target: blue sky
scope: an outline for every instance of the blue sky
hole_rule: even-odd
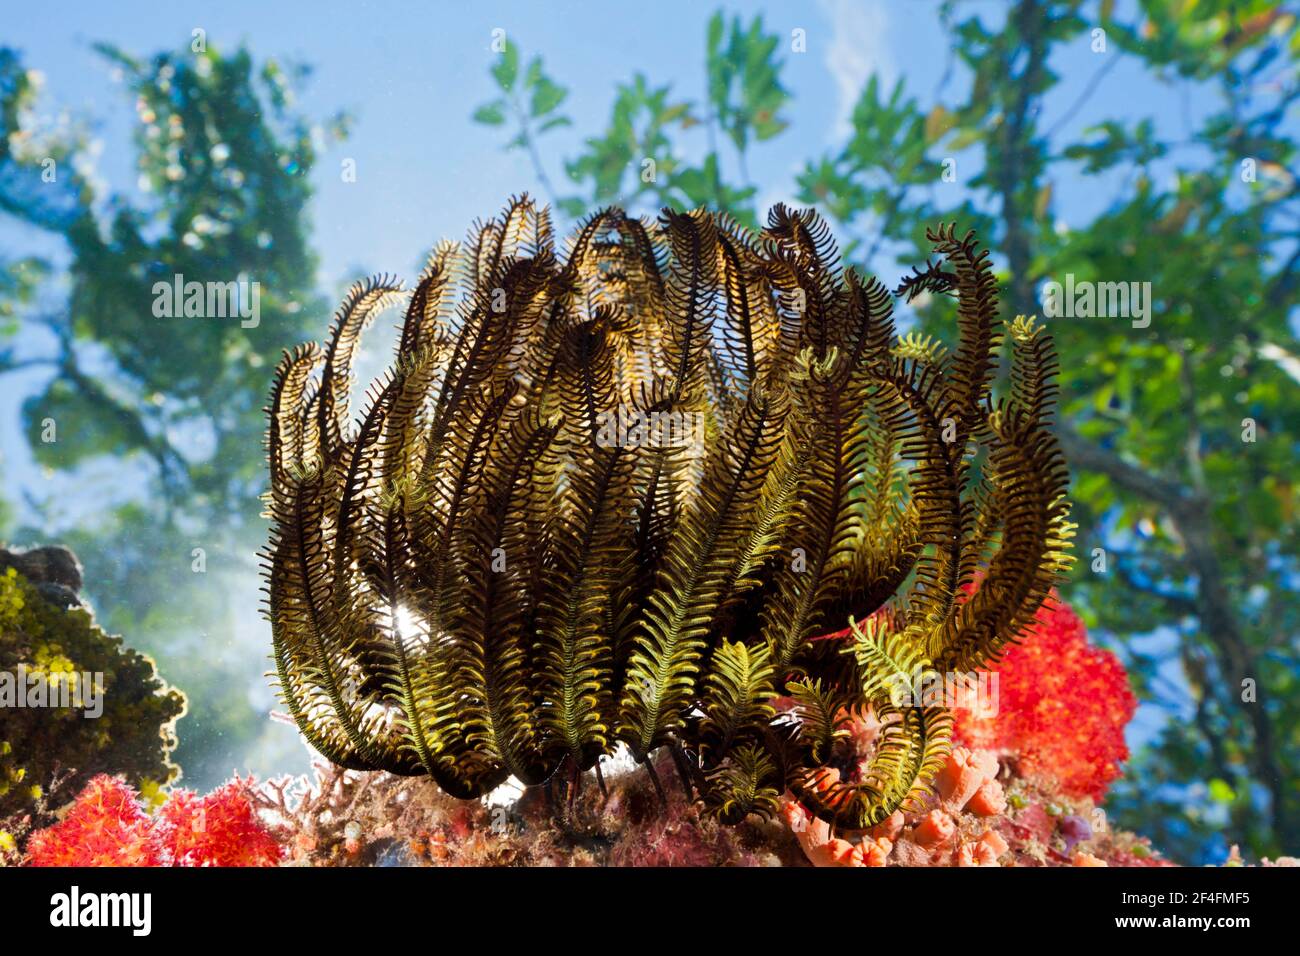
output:
[[[357,119],[351,139],[326,150],[312,174],[316,192],[310,215],[321,260],[320,286],[329,291],[368,272],[416,273],[427,250],[442,236],[461,236],[472,219],[494,210],[514,191],[541,191],[524,152],[503,152],[501,131],[471,123],[470,113],[495,93],[489,74],[491,31],[501,27],[524,54],[543,53],[549,73],[571,91],[565,106],[575,126],[550,137],[544,151],[551,180],[562,181],[561,157],[572,154],[584,136],[604,129],[616,85],[641,70],[657,85],[670,81],[677,96],[702,100],[705,25],[716,4],[673,0],[648,4],[597,2],[358,2],[268,3],[263,0],[152,3],[98,1],[7,5],[0,43],[22,50],[26,64],[44,75],[42,114],[65,110],[92,122],[100,144],[96,174],[109,190],[137,199],[131,134],[136,117],[131,99],[91,44],[104,40],[139,56],[186,45],[197,26],[219,50],[246,43],[254,54],[308,62],[315,72],[296,105],[306,115],[323,119],[342,107]],[[760,206],[793,198],[794,175],[804,162],[834,148],[847,137],[850,108],[872,72],[888,87],[901,77],[926,108],[939,96],[950,102],[960,91],[936,89],[950,53],[937,18],[938,0],[821,0],[809,2],[721,4],[730,12],[764,14],[767,27],[785,38],[797,27],[806,31],[807,53],[785,52],[784,82],[793,95],[788,134],[751,150],[750,177],[761,185]],[[88,474],[122,474],[122,462],[105,462],[76,477],[44,475],[34,466],[18,421],[21,399],[39,387],[46,372],[7,376],[0,391],[0,466],[11,500],[55,494],[72,510],[102,508],[104,500],[86,493]],[[1091,99],[1062,127],[1057,145],[1102,118],[1152,116],[1160,133],[1182,138],[1187,124],[1210,105],[1184,97],[1125,58],[1106,76]],[[1046,127],[1067,113],[1099,68],[1085,33],[1051,65],[1063,81],[1047,104]],[[1117,183],[1057,181],[1055,212],[1064,222],[1084,223],[1115,194]],[[0,257],[42,253],[59,259],[59,245],[32,231],[0,221]],[[36,333],[23,331],[18,348],[39,351],[45,346]],[[344,159],[356,160],[357,181],[346,184],[339,173]],[[978,4],[994,22],[1006,7],[1000,0]],[[959,69],[949,82],[966,82]]]
[[[325,150],[312,174],[316,195],[310,214],[321,262],[320,287],[330,292],[367,273],[385,271],[413,275],[439,237],[460,237],[473,218],[497,209],[509,194],[525,189],[543,194],[523,151],[502,151],[502,132],[472,123],[470,113],[496,92],[487,71],[496,56],[489,48],[493,29],[502,28],[524,54],[543,53],[550,73],[571,91],[564,108],[574,119],[574,128],[551,134],[544,149],[550,178],[562,183],[561,157],[572,154],[585,136],[604,128],[617,83],[644,71],[654,84],[672,83],[675,95],[697,100],[703,97],[705,26],[716,5],[675,0],[651,4],[584,2],[319,2],[273,4],[252,0],[211,3],[78,0],[50,8],[35,3],[11,6],[0,41],[22,51],[28,66],[44,75],[42,114],[65,112],[92,123],[99,145],[95,171],[105,190],[138,200],[131,135],[136,118],[131,99],[91,44],[102,41],[139,55],[185,46],[196,27],[219,49],[246,43],[256,55],[308,62],[315,71],[297,103],[306,115],[322,119],[343,108],[357,118],[351,138]],[[925,107],[958,91],[937,89],[950,52],[939,24],[937,0],[809,0],[805,2],[722,4],[729,13],[763,14],[767,28],[787,38],[796,27],[806,32],[807,52],[786,52],[783,80],[794,97],[787,134],[751,149],[750,175],[760,185],[760,206],[793,199],[794,176],[804,162],[834,148],[849,135],[848,117],[858,92],[874,72],[887,88],[900,78]],[[1130,59],[1122,59],[1059,135],[1068,138],[1102,117],[1151,115],[1172,134],[1198,108],[1152,78]],[[38,498],[55,489],[73,513],[78,505],[66,478],[35,471],[17,416],[21,398],[38,387],[45,372],[9,376],[0,401],[0,463],[7,482]],[[1048,124],[1068,112],[1101,62],[1084,35],[1051,64],[1063,80],[1049,103]],[[1077,223],[1093,216],[1114,192],[1104,182],[1057,183],[1055,213]],[[0,221],[0,253],[60,255],[60,245],[50,237]],[[995,23],[1006,7],[1002,0],[978,0],[972,6]],[[19,350],[41,353],[46,344],[37,330],[20,333]],[[344,182],[339,170],[345,158],[356,161],[356,182]],[[703,150],[703,134],[685,149]],[[948,82],[965,84],[961,69]],[[943,187],[961,192],[961,181]]]
[[[45,74],[46,105],[96,119],[103,148],[97,164],[101,176],[114,190],[132,193],[135,176],[129,138],[135,115],[129,98],[90,44],[105,40],[137,55],[183,46],[198,26],[219,49],[246,42],[255,54],[302,60],[316,71],[298,103],[306,115],[322,117],[346,107],[358,118],[353,137],[326,152],[314,173],[317,195],[313,212],[325,283],[352,276],[356,267],[414,270],[426,248],[444,234],[460,236],[471,219],[499,206],[509,192],[538,186],[523,152],[503,152],[497,132],[471,123],[471,110],[492,96],[490,31],[501,27],[526,55],[542,52],[552,75],[571,90],[565,109],[575,118],[574,128],[551,136],[550,176],[562,179],[558,161],[607,118],[615,84],[641,71],[685,97],[702,97],[705,24],[715,5],[670,0],[652,5],[590,2],[331,2],[271,4],[248,0],[211,4],[175,2],[162,5],[130,1],[61,3],[54,18],[39,4],[17,5],[7,13],[2,41],[23,51],[29,66]],[[807,31],[807,53],[787,53],[783,77],[794,98],[792,132],[752,151],[751,171],[765,203],[791,197],[793,174],[803,161],[837,145],[848,133],[848,114],[860,88],[874,71],[888,86],[901,76],[925,104],[931,100],[949,54],[934,0],[812,0],[805,2],[725,4],[724,8],[747,16],[761,11],[770,30],[787,37],[795,27]],[[1179,116],[1185,104],[1132,63],[1120,63],[1063,135],[1110,114]],[[1063,78],[1055,99],[1062,114],[1094,73],[1098,61],[1083,36],[1054,66]],[[1060,212],[1088,212],[1092,190],[1072,198],[1066,189]],[[357,160],[357,183],[343,183],[338,171],[344,157]],[[1001,16],[1002,0],[978,3],[994,21]]]

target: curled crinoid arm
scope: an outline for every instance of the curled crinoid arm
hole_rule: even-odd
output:
[[[726,761],[710,773],[705,799],[707,809],[722,822],[735,824],[753,813],[765,818],[774,817],[778,811],[781,794],[776,766],[769,754],[760,745],[748,744],[739,747],[729,754]]]
[[[813,211],[777,206],[754,233],[709,210],[666,211],[653,222],[598,209],[557,245],[548,211],[520,195],[458,242],[439,243],[409,293],[386,276],[353,285],[323,340],[288,352],[276,372],[267,409],[270,539],[263,553],[277,685],[289,711],[311,745],[339,766],[429,777],[455,797],[477,798],[512,777],[526,785],[574,782],[622,745],[652,773],[656,751],[667,749],[689,790],[726,823],[769,812],[787,787],[821,818],[847,828],[870,825],[921,796],[948,745],[950,722],[944,709],[895,692],[920,675],[985,666],[1022,633],[1067,562],[1070,533],[1064,466],[1050,428],[1057,361],[1044,328],[1022,317],[1005,329],[1012,353],[1004,391],[995,391],[1004,335],[988,253],[949,224],[927,233],[937,260],[903,281],[898,294],[940,293],[956,299],[955,336],[897,335],[888,288],[844,263],[827,223]],[[347,403],[365,330],[388,305],[403,309],[397,355],[354,412]],[[869,753],[852,754],[867,710],[880,725]],[[854,621],[850,643],[831,639]]]
[[[927,262],[925,269],[914,267],[913,274],[904,278],[894,290],[895,294],[910,302],[923,293],[938,294],[951,294],[957,286],[957,278],[955,274],[944,269],[942,262]]]
[[[815,816],[844,829],[862,829],[879,823],[897,810],[917,807],[929,791],[929,783],[951,748],[951,714],[921,692],[933,670],[916,635],[894,630],[887,618],[880,615],[850,626],[854,641],[844,652],[852,656],[856,669],[856,689],[852,706],[821,693],[819,686],[792,687],[801,719],[801,734],[814,734],[807,759],[790,782],[790,789]],[[849,723],[866,717],[856,709],[869,708],[871,719],[879,724],[867,755],[850,745]]]
[[[839,768],[828,765],[801,768],[789,785],[791,791],[813,815],[837,827],[854,830],[869,828],[885,820],[897,810],[917,810],[930,790],[930,782],[938,772],[951,748],[952,715],[943,707],[916,707],[896,708],[885,704],[875,714],[882,722],[873,754],[865,765],[854,769],[854,777],[846,779]]]

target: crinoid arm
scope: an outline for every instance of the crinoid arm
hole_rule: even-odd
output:
[[[1065,469],[1051,429],[1056,358],[1044,328],[1022,317],[1003,330],[987,254],[949,225],[928,233],[937,260],[902,282],[898,295],[951,295],[958,314],[953,342],[896,333],[887,288],[845,266],[827,225],[815,213],[776,206],[758,234],[710,211],[670,212],[646,222],[609,208],[586,218],[560,251],[546,210],[521,196],[458,243],[441,243],[411,291],[384,277],[350,290],[323,345],[299,346],[280,361],[268,406],[271,538],[264,554],[276,676],[283,701],[311,744],[339,766],[429,777],[455,797],[480,797],[511,777],[528,786],[575,778],[623,745],[642,763],[666,747],[706,808],[726,823],[773,812],[787,790],[834,825],[866,828],[921,797],[950,744],[951,716],[905,692],[922,675],[988,667],[1023,632],[1069,559]],[[397,355],[354,416],[346,404],[364,331],[382,309],[404,308]],[[882,726],[865,772],[842,776],[847,727],[869,709]],[[1010,339],[1010,377],[994,389],[1005,337]],[[850,640],[822,639],[851,627]]]

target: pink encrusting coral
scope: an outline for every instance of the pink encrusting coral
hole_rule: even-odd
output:
[[[174,790],[159,811],[152,816],[146,812],[136,792],[120,779],[103,775],[92,778],[60,823],[32,834],[27,845],[25,863],[31,866],[266,866],[278,864],[282,854],[279,842],[258,817],[250,795],[249,782],[236,779],[204,797],[187,790]]]
[[[898,812],[867,832],[835,832],[829,824],[812,816],[796,800],[786,797],[782,814],[811,864],[822,866],[970,866],[1169,865],[1143,839],[1125,832],[1108,832],[1103,813],[1087,798],[1067,797],[1051,789],[1047,780],[1015,777],[1011,763],[1002,764],[993,752],[956,747],[938,778],[936,790],[917,811]],[[1089,815],[1098,822],[1095,828],[1086,823]]]

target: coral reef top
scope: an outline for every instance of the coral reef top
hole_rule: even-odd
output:
[[[895,294],[952,297],[958,337],[951,351],[929,338],[896,335],[889,290],[843,265],[827,226],[814,212],[775,207],[758,235],[708,211],[665,212],[653,223],[608,208],[587,218],[557,254],[548,212],[521,197],[463,242],[439,244],[407,301],[396,362],[370,389],[353,426],[347,401],[360,334],[375,315],[405,293],[383,277],[352,288],[324,345],[302,345],[280,363],[268,408],[273,534],[264,556],[277,672],[283,699],[310,742],[337,765],[433,777],[446,792],[468,799],[509,779],[570,789],[621,744],[654,775],[653,753],[667,747],[684,782],[723,821],[774,810],[788,788],[817,816],[849,826],[873,825],[921,794],[950,747],[948,712],[896,692],[924,673],[974,670],[993,660],[1029,623],[1069,558],[1065,468],[1049,426],[1056,361],[1048,335],[1029,318],[1010,324],[1012,370],[1005,397],[992,397],[1004,337],[988,255],[949,225],[927,233],[940,259],[902,282]],[[862,773],[830,773],[843,762],[848,713],[869,703],[884,727]],[[852,642],[816,641],[856,620]]]

